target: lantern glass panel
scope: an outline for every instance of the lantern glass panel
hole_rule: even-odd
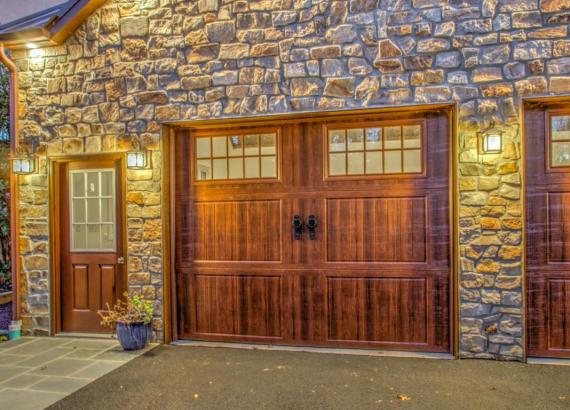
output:
[[[133,152],[129,152],[127,155],[127,166],[130,168],[144,168],[146,165],[146,153],[142,152],[134,151]]]
[[[502,147],[501,136],[497,134],[490,134],[485,136],[484,143],[484,151],[487,152],[500,152]]]

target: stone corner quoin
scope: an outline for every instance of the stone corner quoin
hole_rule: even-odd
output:
[[[415,0],[404,2],[392,0],[261,0],[253,1],[111,0],[89,17],[63,45],[37,50],[14,51],[13,56],[19,70],[22,144],[40,143],[41,173],[20,179],[20,229],[22,319],[29,334],[49,333],[48,179],[45,164],[47,156],[129,150],[131,134],[139,136],[146,147],[153,149],[153,170],[127,172],[128,285],[156,302],[157,339],[162,339],[163,275],[160,124],[171,121],[412,104],[457,102],[459,110],[458,145],[459,225],[459,356],[523,361],[524,354],[521,186],[521,120],[518,106],[522,97],[570,94],[570,4],[564,0],[483,0],[458,3],[446,0]],[[504,150],[501,155],[482,159],[477,153],[477,133],[495,126],[504,129]]]

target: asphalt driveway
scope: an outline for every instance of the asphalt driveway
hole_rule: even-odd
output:
[[[570,366],[533,365],[475,360],[444,360],[344,355],[311,353],[180,346],[160,346],[99,379],[53,405],[51,409],[99,409],[103,408],[134,409],[371,409],[385,408],[434,409],[570,409]]]

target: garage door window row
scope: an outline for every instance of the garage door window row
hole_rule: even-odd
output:
[[[277,156],[277,133],[272,133],[223,136],[212,136],[200,137],[196,139],[196,180],[229,180],[252,179],[276,179],[278,175]]]
[[[422,158],[422,125],[411,125],[361,128],[328,129],[328,177],[354,175],[407,174],[421,173],[423,169]]]

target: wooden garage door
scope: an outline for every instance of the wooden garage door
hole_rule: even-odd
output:
[[[447,113],[432,113],[412,118],[401,116],[354,117],[223,129],[177,130],[174,144],[175,206],[175,261],[177,281],[177,308],[178,338],[324,346],[367,347],[444,352],[449,351],[449,278],[450,274],[449,183],[449,133]],[[302,222],[302,232],[295,232],[294,220]]]
[[[525,174],[526,196],[526,250],[528,355],[533,356],[558,357],[570,357],[570,105],[565,107],[561,105],[545,106],[536,105],[527,108],[525,112],[526,170]]]

